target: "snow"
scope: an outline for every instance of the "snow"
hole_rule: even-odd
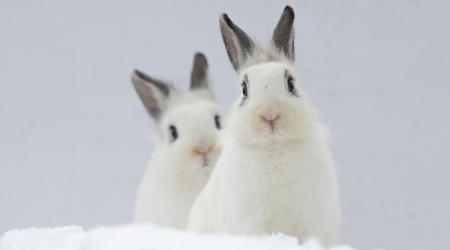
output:
[[[173,229],[157,227],[152,225],[133,224],[121,226],[111,227],[100,227],[87,231],[78,226],[70,226],[55,228],[33,228],[7,231],[0,239],[0,250],[42,250],[46,249],[59,250],[75,250],[79,249],[88,250],[119,250],[123,249],[130,250],[137,249],[191,250],[242,250],[246,249],[271,250],[324,250],[316,240],[312,239],[300,246],[296,238],[278,234],[269,236],[255,237],[248,237],[225,235],[202,235]],[[351,250],[354,248],[344,245],[329,248],[332,250]]]

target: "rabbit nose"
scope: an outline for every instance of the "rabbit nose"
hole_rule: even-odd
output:
[[[200,141],[196,146],[195,149],[198,153],[203,154],[205,154],[209,152],[210,148],[210,146],[206,143],[204,141]]]
[[[278,115],[278,111],[275,105],[274,104],[270,104],[263,107],[261,114],[261,117],[266,120],[270,122],[276,119]]]

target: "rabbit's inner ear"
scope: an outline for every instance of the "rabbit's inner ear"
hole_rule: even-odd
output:
[[[190,88],[191,90],[200,89],[207,89],[209,88],[208,79],[207,80],[208,74],[208,65],[206,57],[201,53],[196,53],[195,57],[194,58],[194,62],[191,74],[191,81]]]
[[[160,81],[154,79],[150,77],[139,71],[136,70],[132,73],[131,78],[132,82],[140,98],[147,110],[151,117],[157,121],[159,120],[164,109],[166,99],[170,96],[171,89],[168,85]]]
[[[243,31],[231,21],[227,14],[221,14],[220,21],[220,27],[222,36],[227,52],[229,58],[232,65],[236,71],[240,71],[241,67],[245,62],[248,56],[252,54],[255,46],[251,38]]]
[[[272,39],[275,45],[281,53],[284,53],[286,57],[292,61],[294,61],[295,57],[294,48],[294,30],[293,26],[295,15],[293,10],[291,6],[286,6],[282,15],[273,33],[273,37]]]

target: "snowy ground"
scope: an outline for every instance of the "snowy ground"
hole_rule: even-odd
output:
[[[147,1],[86,0],[62,1],[2,0],[0,4],[0,236],[10,229],[78,225],[88,230],[99,225],[111,226],[131,222],[136,190],[153,147],[148,134],[152,124],[129,80],[130,72],[136,68],[163,79],[172,80],[186,89],[193,55],[198,51],[204,52],[210,63],[216,97],[226,111],[239,94],[235,76],[226,54],[219,30],[219,13],[224,12],[246,32],[263,41],[275,26],[285,5],[290,4],[295,10],[296,49],[299,84],[319,109],[323,121],[332,133],[332,151],[338,167],[343,220],[340,241],[365,250],[381,247],[391,250],[410,249],[450,249],[450,131],[450,1],[430,0],[285,0]]]
[[[51,229],[49,228],[34,228],[8,231],[4,236],[0,238],[0,250],[7,250],[116,250],[140,250],[144,249],[185,250],[257,250],[323,250],[319,243],[314,240],[309,241],[303,245],[299,245],[296,238],[285,236],[281,234],[263,237],[242,237],[223,235],[204,235],[188,233],[181,231],[156,227],[151,225],[125,225],[111,228],[104,227],[98,228],[85,232],[81,227],[75,226],[71,226]],[[352,250],[353,248],[346,246],[337,246],[329,249],[332,250]]]

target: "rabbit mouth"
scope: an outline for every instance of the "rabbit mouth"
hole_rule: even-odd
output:
[[[279,129],[277,124],[273,120],[271,121],[266,121],[266,130],[268,135],[275,134],[277,133]]]
[[[276,116],[270,119],[264,118],[266,117],[261,117],[261,121],[264,125],[266,132],[268,135],[271,134],[275,134],[279,129],[279,127],[276,121],[279,120],[278,117],[279,116]]]
[[[271,130],[271,133],[274,133],[274,121],[269,121],[268,123]]]
[[[208,157],[207,159],[206,155],[202,155],[203,159],[202,158],[203,162],[202,167],[207,167],[208,165]]]
[[[207,154],[205,153],[199,153],[198,151],[199,156],[200,154],[201,160],[201,168],[205,168],[211,166],[211,160],[209,159]]]

